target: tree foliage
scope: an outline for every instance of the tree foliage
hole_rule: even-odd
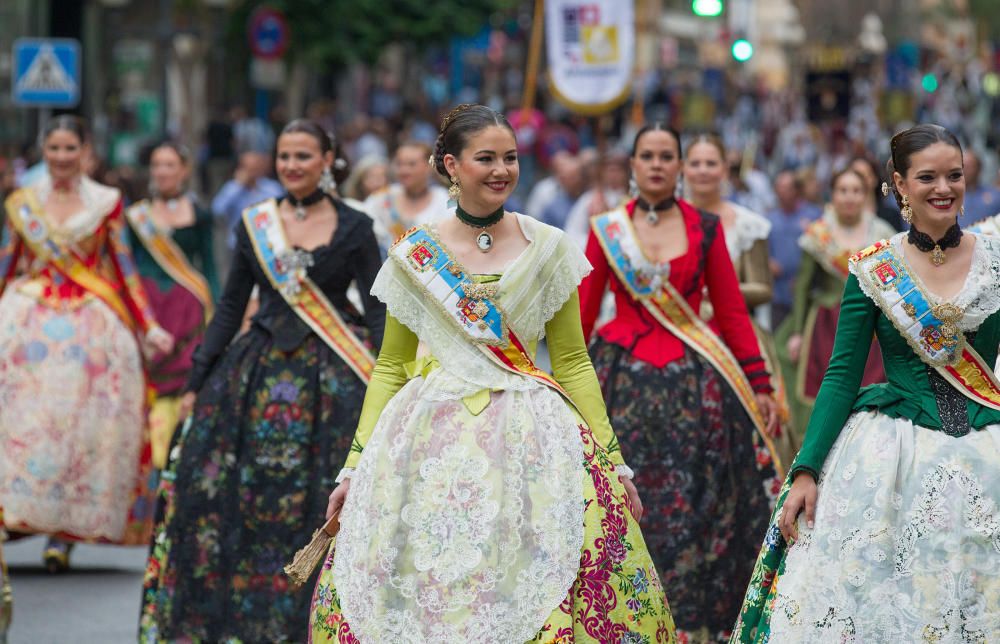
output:
[[[471,35],[481,29],[494,13],[515,6],[518,0],[245,0],[232,15],[231,35],[245,39],[246,21],[257,6],[265,5],[281,10],[288,19],[291,34],[290,55],[316,65],[340,65],[354,61],[374,63],[385,48],[392,43],[410,43],[420,48],[447,43],[451,37]]]

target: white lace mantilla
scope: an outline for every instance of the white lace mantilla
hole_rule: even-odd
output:
[[[964,314],[957,324],[961,331],[973,331],[979,328],[987,317],[1000,310],[1000,241],[985,235],[966,232],[975,236],[976,240],[971,266],[962,289],[954,296],[946,300],[938,297],[928,290],[916,273],[910,268],[910,275],[933,304],[950,303],[962,310]],[[906,233],[899,233],[888,240],[902,261],[906,262],[903,246]],[[875,302],[879,301],[878,295],[863,279],[858,281],[865,294]],[[867,264],[863,261],[850,263],[850,271],[855,275]]]
[[[849,643],[900,642],[971,643],[1000,641],[1000,472],[1000,426],[990,426],[960,438],[915,426],[908,419],[893,419],[874,411],[853,414],[831,451],[821,474],[814,529],[809,530],[800,517],[800,538],[788,551],[784,572],[777,584],[770,638],[774,643],[841,642]]]
[[[559,230],[518,213],[518,221],[525,236],[530,242],[529,246],[506,270],[498,283],[498,300],[508,317],[508,323],[524,344],[544,338],[545,325],[570,297],[591,268],[583,253]],[[422,292],[413,287],[412,279],[394,262],[388,261],[382,267],[372,287],[372,294],[385,303],[389,312],[415,333],[453,378],[439,379],[439,393],[444,393],[446,398],[461,398],[486,388],[510,390],[526,390],[544,386],[528,378],[507,371],[497,366],[478,349],[458,335],[453,324],[447,320],[438,303],[428,300]]]
[[[725,230],[725,234],[727,249],[734,262],[744,253],[750,250],[756,242],[762,239],[768,239],[772,225],[765,217],[733,202],[728,202],[729,206],[735,211],[736,217],[731,227]]]

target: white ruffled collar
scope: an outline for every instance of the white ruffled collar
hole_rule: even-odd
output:
[[[762,239],[768,239],[772,225],[765,217],[733,202],[727,202],[734,211],[736,216],[731,227],[725,230],[726,245],[731,258],[735,261],[744,253],[750,250],[756,242]]]

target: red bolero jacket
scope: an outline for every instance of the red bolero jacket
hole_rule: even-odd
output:
[[[685,298],[694,311],[699,311],[706,288],[714,310],[714,327],[735,356],[756,392],[769,394],[772,390],[769,378],[727,247],[722,226],[718,216],[699,211],[685,201],[679,200],[678,205],[685,220],[688,243],[687,253],[670,261],[670,282]],[[597,331],[603,340],[629,349],[634,357],[660,368],[683,357],[685,344],[652,318],[643,306],[634,300],[613,272],[595,235],[591,230],[585,255],[595,269],[583,281],[580,286],[581,314],[585,339],[591,337],[608,280],[615,297],[616,317]],[[634,212],[636,203],[634,199],[625,206],[631,216]]]

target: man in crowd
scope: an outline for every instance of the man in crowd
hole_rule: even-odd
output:
[[[773,226],[770,236],[771,268],[774,278],[774,298],[772,302],[772,328],[776,328],[791,311],[794,285],[801,259],[801,250],[798,245],[798,239],[810,223],[819,217],[821,211],[803,201],[801,187],[794,171],[786,170],[778,173],[774,180],[774,189],[778,204],[777,208],[766,214]]]
[[[238,165],[232,178],[224,184],[212,201],[212,210],[216,217],[224,220],[227,231],[228,246],[231,250],[235,244],[234,228],[239,221],[243,211],[248,207],[263,200],[282,195],[283,190],[279,182],[269,177],[271,162],[270,154],[254,151],[246,151],[240,155]]]

